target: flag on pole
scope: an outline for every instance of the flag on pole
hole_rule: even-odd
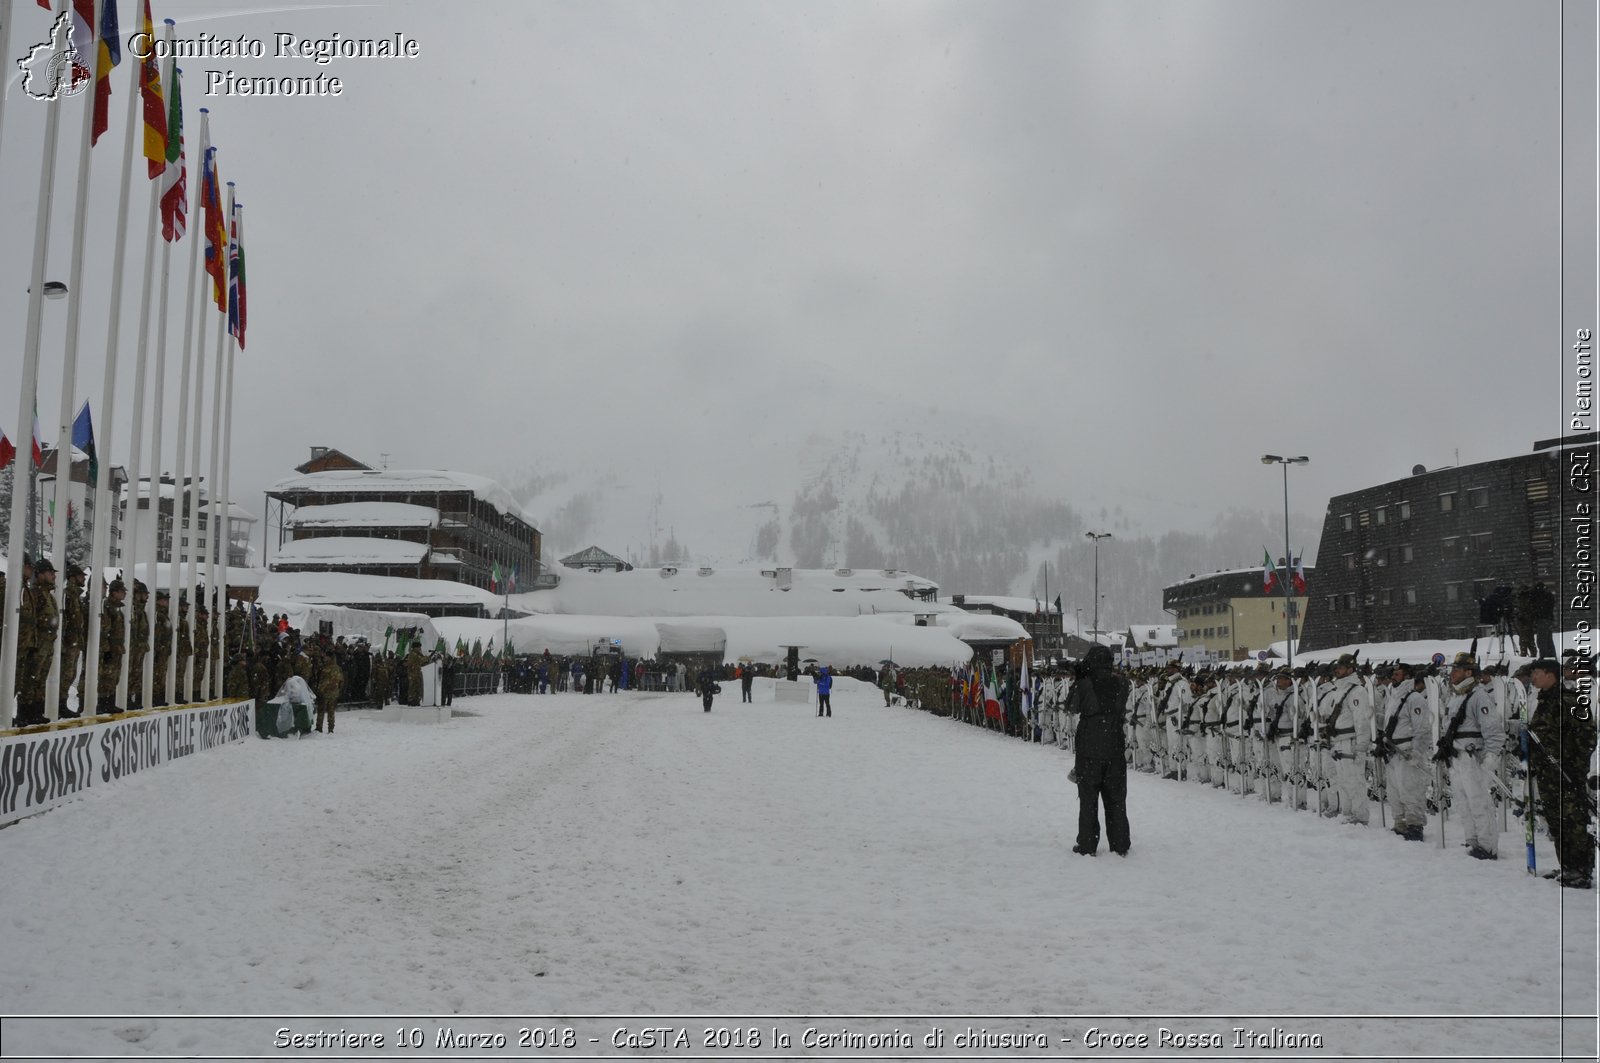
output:
[[[517,584],[520,565],[514,564],[509,576],[508,585],[508,593],[515,593]]]
[[[95,444],[92,418],[89,403],[86,399],[72,424],[72,445],[87,455],[89,463],[89,477],[91,483],[98,483],[98,462]]]
[[[207,147],[203,163],[201,199],[202,213],[202,226],[205,233],[205,269],[213,282],[213,299],[219,310],[226,310],[227,288],[224,272],[224,250],[227,238],[220,195],[220,181],[216,159],[216,147]]]
[[[32,459],[34,467],[42,467],[43,458],[41,437],[36,404],[33,413],[32,436]]]
[[[83,63],[93,63],[93,71],[87,66],[75,66],[73,84],[93,75],[95,85],[90,144],[96,144],[109,125],[110,73],[121,61],[120,36],[116,0],[104,0],[98,33],[91,32],[94,16],[94,0],[73,0],[73,45]],[[49,7],[41,0],[41,6]]]
[[[9,466],[15,457],[16,449],[7,436],[3,428],[0,428],[0,471]]]
[[[232,225],[232,236],[229,247],[229,332],[236,340],[241,351],[245,346],[246,309],[245,290],[245,262],[241,239],[242,223],[238,216],[238,207],[236,203]]]
[[[1264,547],[1263,588],[1263,594],[1271,594],[1277,586],[1278,576],[1269,552]]]
[[[497,562],[493,562],[490,577],[490,587],[491,591],[498,593],[499,589],[500,575],[500,571]]]
[[[167,110],[160,76],[159,65],[152,48],[149,55],[141,61],[140,80],[144,123],[143,136],[143,154],[147,161],[147,175],[152,181],[160,177],[166,166],[167,140]],[[144,1],[140,32],[153,41],[154,35],[149,0]]]
[[[1302,558],[1296,558],[1291,580],[1291,584],[1295,593],[1302,596],[1306,594],[1307,585],[1303,568],[1303,562]]]
[[[1058,615],[1062,615],[1063,612],[1061,595],[1060,597],[1059,593],[1054,602],[1055,611]]]
[[[160,210],[163,237],[168,243],[181,239],[186,230],[187,194],[185,145],[182,130],[181,73],[173,61],[169,64],[168,77],[171,93],[167,109],[165,166],[161,174]]]

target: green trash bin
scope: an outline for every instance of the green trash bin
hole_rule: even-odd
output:
[[[263,739],[288,737],[282,726],[282,710],[285,704],[275,701],[262,702],[256,705],[255,721],[257,734]]]

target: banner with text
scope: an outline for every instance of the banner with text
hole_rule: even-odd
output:
[[[44,810],[95,787],[105,787],[122,778],[189,755],[245,739],[253,733],[251,700],[181,709],[46,732],[0,738],[0,825],[5,825]]]

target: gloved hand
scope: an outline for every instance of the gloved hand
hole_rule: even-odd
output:
[[[1075,767],[1069,771],[1068,780],[1071,783],[1076,784],[1077,780],[1077,773]]]

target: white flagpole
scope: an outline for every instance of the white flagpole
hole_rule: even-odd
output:
[[[16,9],[15,0],[0,0],[0,57],[9,57],[11,53],[10,45],[12,25]],[[0,147],[3,147],[3,134],[5,107],[11,72],[7,69],[0,73]]]
[[[119,203],[115,232],[106,355],[97,450],[105,450],[105,460],[100,460],[95,489],[95,523],[93,537],[84,690],[98,699],[100,641],[105,569],[110,561],[112,528],[117,522],[117,511],[110,498],[111,446],[115,425],[115,403],[120,329],[134,141],[140,101],[139,63],[133,62],[131,72],[124,150],[120,173]],[[125,612],[123,636],[125,652],[127,631]],[[132,570],[128,569],[126,582],[131,588]],[[124,697],[124,685],[112,700]]]
[[[198,533],[192,494],[186,487],[189,417],[194,346],[194,309],[198,265],[199,241],[197,232],[186,232],[190,245],[190,258],[184,318],[184,330],[175,472],[174,517],[175,532],[171,556],[175,600],[181,591],[191,603],[190,622],[197,618],[195,590],[191,579],[184,579],[185,563],[193,554],[193,548],[184,541]],[[193,700],[194,675],[197,669],[195,658],[191,656],[188,678],[177,693],[179,702],[188,703]],[[174,62],[170,81],[175,86],[181,74]],[[174,641],[176,646],[179,617],[174,617]],[[181,150],[180,158],[186,166],[186,150]],[[172,32],[173,20],[167,20],[169,36]],[[196,404],[196,419],[200,413]],[[173,134],[169,124],[169,137]]]
[[[231,447],[234,382],[234,367],[238,349],[236,338],[230,336],[227,361],[227,378],[224,385],[225,401],[223,420],[223,448],[221,470],[221,547],[222,551],[221,578],[217,585],[217,602],[212,614],[211,633],[217,637],[218,653],[215,666],[218,679],[216,686],[218,698],[225,697],[227,693],[225,688],[227,653],[225,624],[228,606],[228,578],[231,519]],[[242,205],[235,203],[235,227],[231,241],[242,247]],[[230,292],[230,299],[235,298],[241,292]],[[241,289],[244,279],[241,275],[239,280]]]
[[[217,568],[218,546],[218,498],[220,450],[220,429],[222,410],[222,388],[225,356],[224,339],[227,323],[227,313],[225,305],[218,319],[216,336],[217,362],[213,391],[208,487],[209,500],[206,598],[212,600],[218,585]],[[224,215],[224,239],[219,250],[222,265],[224,304],[228,296],[227,275],[231,238],[231,224],[234,202],[234,182],[227,182],[228,200]],[[220,687],[208,651],[206,657],[208,664],[207,691],[210,697],[215,697]]]
[[[147,699],[146,706],[158,703],[171,705],[174,676],[173,662],[177,642],[174,630],[168,647],[157,644],[156,592],[159,582],[156,576],[160,555],[161,449],[163,423],[171,248],[171,242],[161,239],[161,275],[152,403],[152,421],[150,439],[150,466],[152,531],[147,552],[147,571],[151,588],[152,613],[151,622],[151,647],[149,673],[153,685],[156,653],[167,654],[169,667],[161,690],[152,692],[153,697]],[[169,594],[168,619],[175,619],[177,595],[172,577],[173,569],[170,563],[167,587]],[[175,486],[175,493],[171,521],[171,543],[174,547],[179,541]],[[152,190],[159,203],[160,180],[152,180]],[[152,218],[152,227],[159,228],[158,214]],[[167,36],[170,43],[171,27]]]
[[[133,577],[139,554],[140,539],[138,509],[140,487],[146,376],[149,351],[150,315],[154,274],[154,246],[158,225],[159,187],[152,181],[149,195],[148,226],[144,262],[135,380],[133,395],[134,405],[129,465],[129,490],[123,554],[129,577]],[[142,708],[150,708],[153,677],[153,661],[150,651],[144,654],[142,667],[137,677],[132,672],[132,607],[127,614],[129,640],[123,662],[123,679],[119,686],[119,695],[132,689],[134,679],[138,680]],[[147,573],[149,596],[144,607],[152,641],[154,634],[153,623],[155,579],[153,570]],[[154,514],[157,501],[152,484],[150,504]]]
[[[36,206],[36,226],[23,351],[23,373],[18,392],[19,412],[17,420],[20,441],[21,425],[32,425],[38,380],[44,278],[53,202],[55,166],[62,102],[59,97],[48,102],[41,159],[39,190]],[[31,471],[31,442],[26,458],[19,447],[15,468],[7,555],[13,576],[6,583],[4,605],[4,633],[0,643],[0,706],[7,706],[0,724],[9,724],[17,674],[17,642],[21,616],[22,569],[20,564],[25,549],[28,491],[19,489],[22,475]],[[66,11],[66,0],[60,0],[55,17]]]
[[[194,395],[195,413],[191,451],[192,465],[189,488],[189,504],[191,540],[187,581],[192,601],[199,601],[199,561],[200,461],[206,373],[206,315],[210,300],[205,290],[209,276],[200,275],[191,285],[191,298],[198,296],[194,316],[196,350]],[[210,151],[209,126],[209,108],[200,108],[201,126],[199,179],[197,183],[193,221],[197,227],[204,224],[204,177],[206,160]],[[191,665],[191,683],[193,700],[204,700],[204,660],[196,656]],[[203,234],[196,229],[192,253],[198,258],[203,240]]]
[[[65,594],[68,587],[66,543],[72,479],[72,440],[80,323],[83,300],[82,284],[88,217],[88,196],[90,180],[94,93],[86,93],[78,157],[78,177],[74,210],[74,224],[68,285],[68,307],[60,405],[60,429],[57,443],[52,558],[58,569],[54,594],[58,618],[64,615]],[[75,675],[63,675],[64,638],[55,638],[51,666],[45,694],[47,717],[57,719],[62,685],[70,685]],[[105,0],[93,0],[96,52]],[[79,688],[79,713],[89,701],[85,689]],[[91,69],[98,75],[98,53],[91,60]],[[67,664],[76,670],[76,661]],[[0,58],[8,54],[0,49]]]

